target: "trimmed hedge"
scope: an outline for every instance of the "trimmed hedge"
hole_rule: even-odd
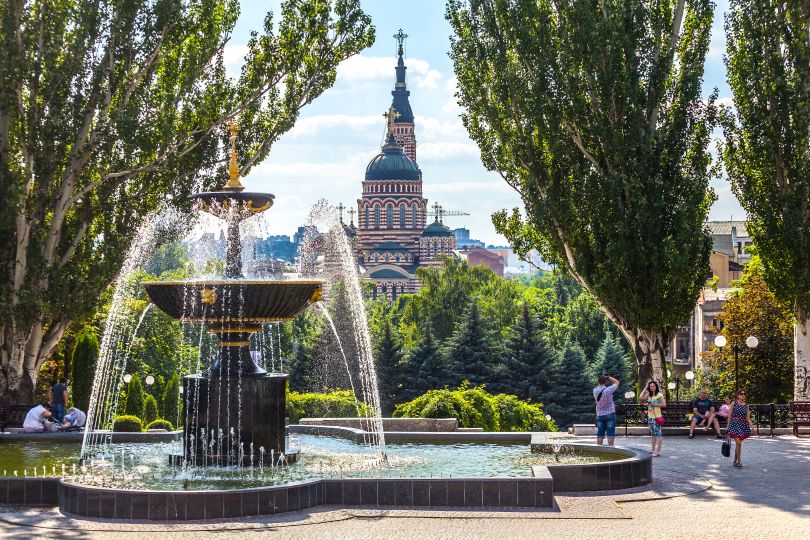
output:
[[[466,384],[462,384],[457,390],[446,389],[432,390],[408,402],[397,405],[393,413],[393,417],[430,418],[457,418],[460,427],[467,428],[477,427],[489,431],[558,431],[555,422],[546,419],[542,404],[521,400],[517,396],[506,394],[491,395],[482,387],[469,388]]]
[[[163,429],[167,431],[174,431],[174,427],[171,422],[165,419],[159,418],[147,424],[145,430],[156,429]]]
[[[147,393],[144,400],[144,412],[143,419],[145,423],[149,423],[158,419],[159,415],[157,402],[154,396]]]
[[[143,427],[141,419],[132,415],[121,415],[115,417],[113,424],[113,432],[143,432]]]
[[[336,390],[331,392],[323,393],[307,392],[309,393],[289,392],[287,396],[286,409],[290,424],[295,424],[302,418],[317,418],[328,417],[332,418],[347,417],[363,417],[371,415],[371,410],[365,403],[357,401],[350,390]]]

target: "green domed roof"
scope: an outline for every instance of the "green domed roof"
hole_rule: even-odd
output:
[[[417,166],[409,157],[405,155],[402,148],[396,141],[392,133],[383,147],[381,152],[371,160],[367,167],[365,175],[365,180],[419,180],[421,177],[421,172]]]
[[[432,224],[425,228],[421,236],[426,237],[453,237],[454,233],[445,225],[436,221],[432,223]]]

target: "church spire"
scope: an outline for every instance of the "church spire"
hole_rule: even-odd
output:
[[[409,100],[410,93],[407,89],[406,80],[406,67],[404,62],[405,44],[408,35],[401,29],[393,36],[396,41],[398,58],[396,68],[396,80],[392,94],[393,98],[391,108],[399,114],[389,126],[389,135],[393,132],[398,143],[403,146],[405,154],[412,160],[416,162],[416,142],[414,132],[414,117]]]

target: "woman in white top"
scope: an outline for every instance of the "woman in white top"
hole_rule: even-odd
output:
[[[660,390],[658,383],[654,381],[650,381],[642,392],[640,397],[642,402],[647,405],[648,426],[651,434],[651,452],[654,457],[660,457],[663,438],[662,432],[663,418],[662,409],[666,407],[666,401],[665,397]]]
[[[45,403],[37,406],[28,411],[23,423],[23,430],[27,433],[37,433],[45,431],[45,421],[52,416],[49,404]]]

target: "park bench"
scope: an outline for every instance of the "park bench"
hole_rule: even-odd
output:
[[[664,418],[664,427],[688,427],[691,422],[691,416],[693,413],[693,405],[691,401],[670,401],[665,408],[662,409],[662,415]],[[632,425],[647,425],[646,405],[640,404],[627,404],[622,407],[620,423],[624,424],[626,433],[628,427]],[[716,412],[722,403],[719,401],[713,403]]]
[[[26,414],[34,405],[0,405],[0,432],[5,431],[7,427],[22,427]]]
[[[790,422],[793,428],[794,436],[799,437],[799,426],[810,426],[810,401],[792,401],[789,403],[790,417]]]

